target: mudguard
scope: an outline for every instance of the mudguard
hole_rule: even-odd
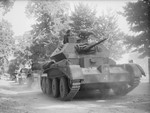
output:
[[[145,75],[144,71],[139,65],[135,64],[125,64],[125,66],[127,70],[128,71],[133,75],[131,76],[138,77],[142,77],[142,75]]]
[[[142,75],[146,76],[146,75],[143,69],[140,65],[136,64],[136,65],[139,69],[141,71]]]

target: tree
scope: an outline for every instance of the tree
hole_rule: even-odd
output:
[[[21,65],[25,65],[26,63],[26,61],[27,63],[29,59],[32,54],[30,51],[30,49],[29,49],[32,45],[32,34],[31,36],[30,32],[26,32],[22,35],[24,36],[16,36],[15,39],[15,51],[14,49],[15,53],[14,51],[14,57],[17,57],[15,58],[20,59],[20,63]]]
[[[81,30],[87,30],[91,31],[94,25],[96,18],[96,12],[95,10],[91,10],[89,6],[87,5],[85,5],[81,3],[80,2],[77,6],[76,5],[73,13],[72,11],[71,17],[70,17],[72,21],[72,23],[70,25],[75,31],[77,33]]]
[[[117,19],[112,12],[108,12],[107,16],[106,14],[105,16],[104,14],[98,17],[96,17],[96,12],[95,10],[91,10],[89,6],[88,5],[80,4],[77,7],[76,5],[74,12],[72,12],[71,17],[70,16],[72,23],[70,24],[73,30],[74,28],[76,34],[77,33],[81,30],[91,31],[93,31],[97,38],[101,39],[104,38],[108,38],[106,42],[105,40],[105,46],[109,49],[110,53],[110,56],[115,59],[116,59],[120,58],[123,53],[125,52],[122,45],[122,40],[124,36],[124,34],[120,31],[116,22],[117,22]]]
[[[133,51],[136,51],[140,53],[140,56],[138,57],[143,58],[147,56],[150,57],[150,37],[149,39],[150,33],[150,1],[148,0],[139,0],[136,2],[129,2],[124,8],[124,13],[122,13],[126,18],[126,19],[128,22],[130,26],[131,30],[132,31],[136,33],[136,35],[134,36],[129,36],[127,37],[125,43],[129,46],[127,47],[132,47],[137,48]]]
[[[15,71],[19,69],[19,67],[20,63],[18,59],[17,58],[15,59],[10,61],[8,69],[8,71],[6,71],[10,74],[11,78],[13,74],[14,76],[14,73],[17,72]]]
[[[8,57],[9,56],[13,53],[14,45],[13,32],[11,28],[11,26],[7,21],[3,20],[0,22],[0,57],[3,58],[7,59]]]
[[[4,72],[6,67],[8,63],[8,56],[12,53],[13,47],[13,37],[12,39],[13,32],[10,24],[1,17],[0,18],[0,67],[3,72],[2,73]],[[14,3],[14,0],[1,0],[0,3],[0,11],[2,15],[0,15],[1,16],[5,15],[12,7]]]
[[[98,38],[99,37],[107,38],[107,40],[104,44],[108,49],[110,52],[110,57],[111,57],[117,60],[117,59],[121,58],[121,57],[126,51],[124,49],[123,44],[123,40],[125,36],[126,35],[122,32],[120,30],[118,27],[117,22],[117,18],[112,12],[108,12],[108,14],[106,15],[102,14],[104,15],[99,16],[99,18],[98,18],[96,23],[94,27],[94,31]]]
[[[0,3],[0,8],[4,9],[3,14],[6,14],[9,10],[10,12],[10,10],[12,7],[15,1],[16,0],[1,0]]]
[[[36,60],[38,59],[47,58],[49,54],[53,53],[52,52],[57,46],[59,42],[59,39],[61,39],[62,35],[65,30],[69,28],[67,13],[67,9],[68,7],[66,3],[59,1],[52,0],[50,1],[34,1],[34,0],[29,2],[26,8],[26,12],[28,16],[34,16],[34,17],[36,20],[36,24],[35,24],[31,27],[33,28],[31,32],[31,33],[33,37],[33,44],[30,49],[31,53],[32,51],[32,55],[31,57]],[[51,48],[50,50],[48,49]]]
[[[13,36],[13,32],[11,28],[11,26],[7,21],[3,20],[1,21],[0,22],[0,67],[4,73],[5,70],[6,72],[6,68],[8,65],[8,57],[12,55],[10,54],[13,54],[14,50],[14,40],[12,36]]]

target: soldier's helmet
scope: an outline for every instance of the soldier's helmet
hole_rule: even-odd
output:
[[[70,29],[66,31],[66,35],[70,35],[71,31]]]

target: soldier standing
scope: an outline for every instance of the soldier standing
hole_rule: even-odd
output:
[[[67,30],[66,34],[64,36],[63,44],[65,44],[69,42],[69,39],[68,38],[71,34],[71,30]]]
[[[80,43],[87,43],[88,41],[88,39],[90,35],[94,35],[94,33],[92,32],[85,31],[81,31],[78,36],[80,39],[77,41]]]

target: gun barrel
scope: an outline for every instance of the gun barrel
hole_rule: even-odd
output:
[[[88,50],[101,43],[105,41],[107,38],[104,39],[99,41],[98,42],[86,47],[85,50]]]

